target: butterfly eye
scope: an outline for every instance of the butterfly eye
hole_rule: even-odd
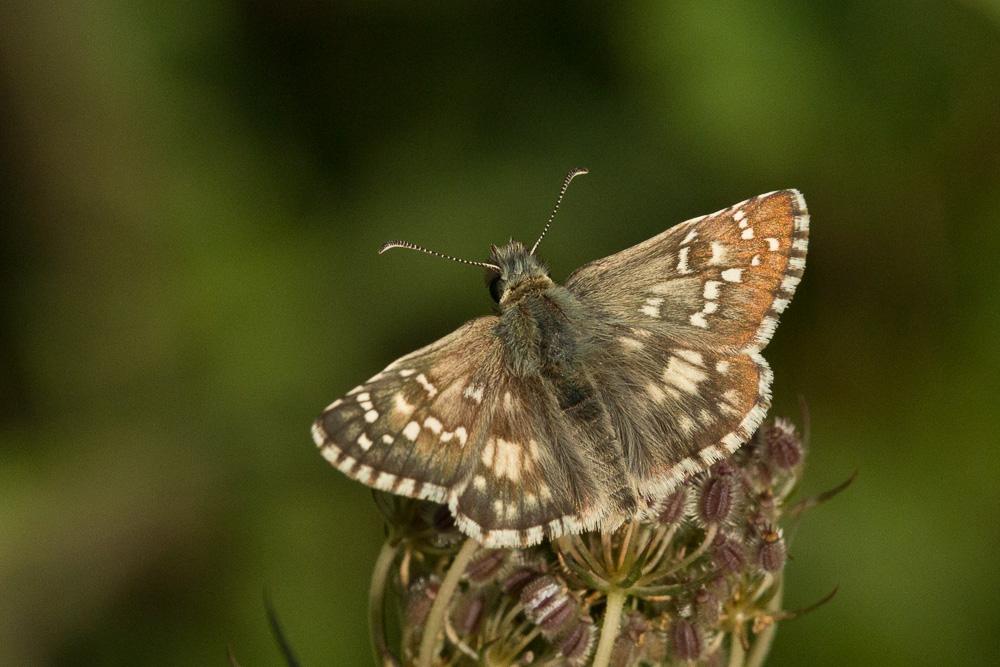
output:
[[[495,302],[499,304],[502,295],[505,289],[506,284],[500,275],[498,275],[492,279],[489,284],[489,289],[491,296]]]

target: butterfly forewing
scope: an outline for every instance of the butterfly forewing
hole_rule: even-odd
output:
[[[472,321],[437,342],[400,359],[328,407],[313,425],[314,439],[326,458],[340,470],[354,479],[384,491],[446,503],[450,488],[460,481],[463,460],[474,447],[471,443],[485,426],[482,422],[487,415],[482,408],[483,391],[499,371],[499,346],[491,330],[497,318],[487,317]]]
[[[716,350],[762,349],[771,337],[779,314],[786,307],[804,270],[808,236],[808,218],[803,197],[795,190],[785,190],[756,197],[710,215],[684,222],[649,240],[576,270],[565,285],[575,294],[620,321],[631,323],[669,338],[679,346]]]

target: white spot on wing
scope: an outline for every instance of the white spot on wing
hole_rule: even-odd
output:
[[[430,416],[425,419],[424,423],[424,427],[431,431],[436,435],[440,434],[442,430],[442,424],[436,417]]]
[[[677,356],[671,356],[667,366],[663,374],[664,381],[685,392],[692,394],[698,393],[697,384],[707,379],[707,374],[698,368]]]
[[[410,421],[403,430],[403,435],[411,441],[416,441],[419,435],[421,429],[419,424],[415,421]]]
[[[723,243],[716,241],[711,241],[711,256],[709,260],[709,264],[716,265],[721,264],[725,261],[726,253],[726,247]]]
[[[370,409],[364,414],[364,418],[367,423],[373,423],[379,418],[379,414],[375,409]]]
[[[472,400],[479,404],[483,401],[484,387],[480,385],[471,384],[466,386],[463,392],[463,396]]]
[[[718,281],[709,280],[705,282],[703,295],[705,299],[710,300],[717,299],[719,295],[719,288],[722,283]]]
[[[380,472],[374,483],[375,488],[385,491],[391,490],[397,478],[396,475],[385,472]]]
[[[361,433],[357,439],[357,443],[364,451],[368,451],[374,442],[364,433]]]
[[[737,283],[741,282],[741,277],[743,269],[739,268],[730,268],[722,271],[721,276],[725,281]]]
[[[416,376],[415,380],[420,384],[427,393],[430,398],[433,398],[438,392],[437,388],[431,383],[423,373],[421,373]]]
[[[677,271],[682,274],[687,274],[692,272],[688,265],[688,259],[690,248],[686,246],[680,249],[677,267]]]
[[[701,353],[689,350],[678,350],[673,353],[694,365],[704,366],[704,359]]]
[[[513,482],[519,481],[521,468],[521,462],[522,448],[518,443],[506,440],[502,438],[495,438],[496,448],[493,466],[494,473],[498,478],[507,477]]]
[[[397,392],[393,398],[394,402],[393,409],[395,413],[404,417],[408,417],[414,411],[415,406],[406,401],[401,392]]]

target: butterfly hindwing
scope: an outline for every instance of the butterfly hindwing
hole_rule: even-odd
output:
[[[620,521],[623,516],[621,502],[614,492],[626,485],[617,442],[606,416],[602,415],[589,420],[576,419],[559,407],[556,391],[542,378],[525,379],[508,376],[506,380],[494,384],[487,397],[493,412],[486,438],[478,447],[478,456],[469,461],[470,467],[464,483],[456,491],[451,506],[459,527],[466,533],[494,546],[522,546]]]
[[[672,347],[663,339],[649,333],[645,337],[633,330],[631,334],[643,343],[641,348],[632,342],[606,346],[603,369],[601,385],[604,389],[602,398],[610,413],[616,416],[616,428],[622,440],[625,460],[637,498],[655,498],[670,491],[677,483],[731,454],[748,439],[768,409],[771,373],[763,357]]]

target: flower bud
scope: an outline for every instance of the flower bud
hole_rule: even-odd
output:
[[[579,615],[579,606],[576,599],[572,597],[560,581],[551,575],[541,575],[526,584],[521,591],[520,600],[525,608],[525,615],[535,624],[540,627],[545,636],[552,636],[558,633],[567,623],[570,619]]]
[[[712,547],[712,560],[716,567],[726,572],[738,572],[742,570],[746,563],[746,553],[743,545],[738,539],[720,534],[716,539]]]
[[[504,593],[512,595],[518,595],[523,587],[530,581],[539,575],[538,569],[529,567],[520,567],[515,569],[504,577],[501,583],[501,587]]]
[[[662,503],[658,519],[661,524],[668,525],[674,524],[680,521],[683,517],[686,509],[687,493],[687,486],[681,486],[666,497]]]
[[[730,515],[734,507],[735,480],[730,467],[719,464],[702,485],[698,505],[699,516],[706,523],[720,523],[726,520]]]
[[[703,649],[703,641],[699,629],[690,620],[681,618],[675,621],[669,630],[673,655],[680,660],[697,660],[700,656]]]
[[[459,636],[467,636],[475,633],[478,629],[483,616],[486,603],[485,596],[479,590],[474,590],[458,599],[454,605],[452,616],[452,624]]]
[[[784,541],[780,532],[772,529],[767,529],[762,536],[762,541],[758,549],[757,556],[757,561],[759,566],[766,571],[771,572],[776,572],[781,570],[784,566],[786,558],[786,550]]]
[[[789,470],[799,464],[803,457],[802,443],[793,424],[785,419],[778,418],[765,434],[765,452],[768,462],[782,470]]]
[[[566,659],[567,664],[576,666],[585,664],[592,650],[596,634],[596,630],[593,622],[588,616],[574,622],[570,627],[556,642],[559,653]]]
[[[482,585],[491,582],[504,565],[510,552],[507,550],[498,549],[496,550],[484,550],[471,561],[467,567],[465,572],[466,576],[471,583],[478,585]]]

